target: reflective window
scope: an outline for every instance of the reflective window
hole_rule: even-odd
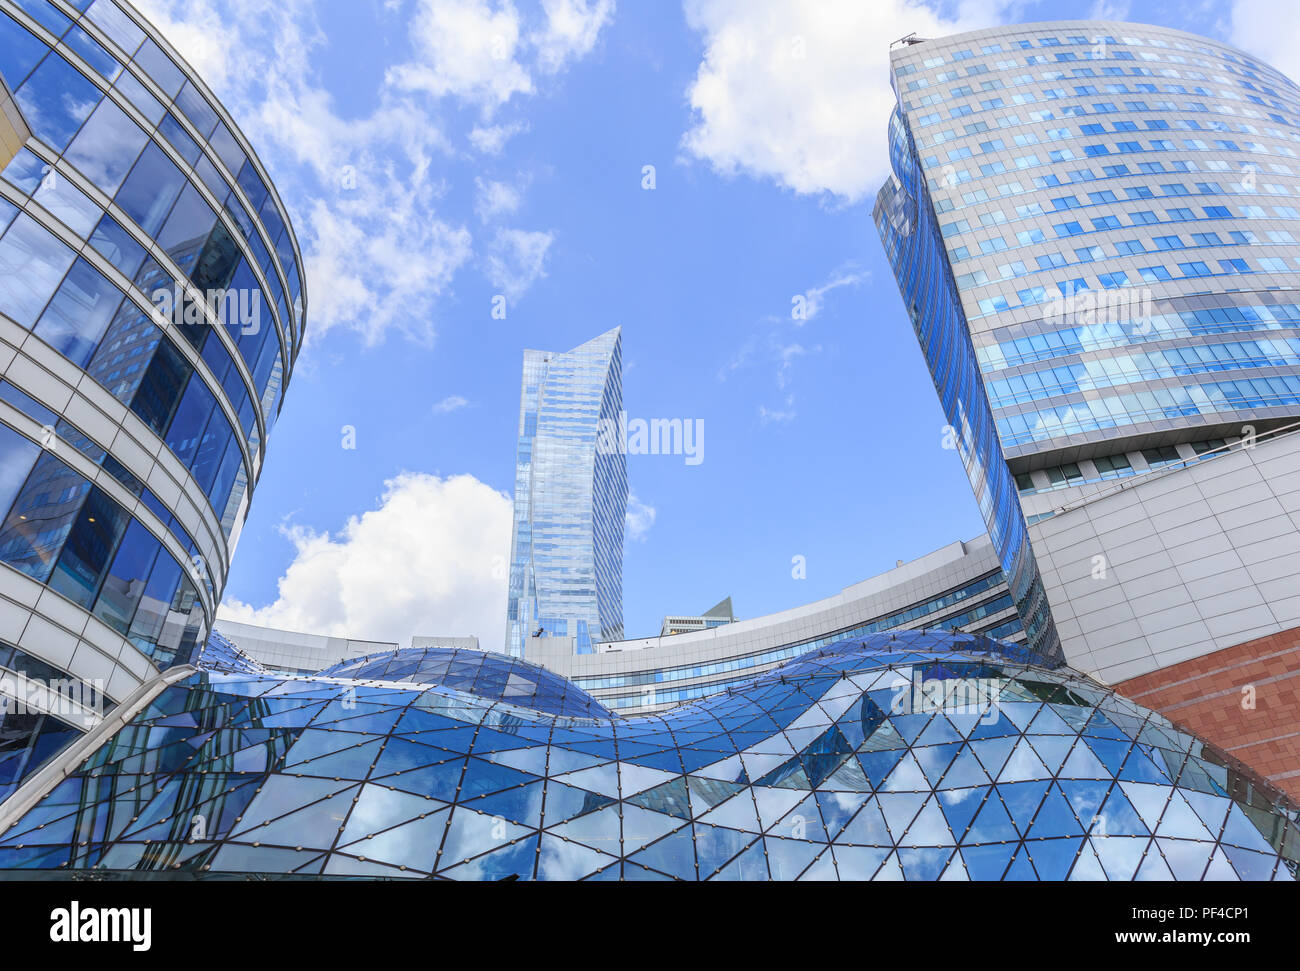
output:
[[[121,70],[120,64],[103,46],[80,27],[76,25],[65,35],[64,41],[73,52],[107,80],[112,81]]]
[[[0,510],[9,511],[40,451],[39,446],[6,425],[0,424]]]
[[[55,51],[50,53],[16,92],[16,99],[32,132],[57,151],[62,151],[102,97],[102,92]]]
[[[78,366],[86,365],[123,299],[123,294],[86,260],[78,258],[35,328],[36,334]]]
[[[24,213],[16,218],[0,241],[0,311],[25,327],[31,327],[72,262],[74,255],[62,242]]]
[[[106,214],[100,221],[89,241],[94,248],[128,278],[132,277],[140,266],[145,254],[144,248],[122,227],[110,216]]]
[[[127,99],[134,106],[150,121],[157,124],[165,112],[165,108],[131,72],[124,70],[117,80],[115,86]]]
[[[19,492],[0,530],[0,560],[43,584],[47,580],[90,487],[86,480],[48,452],[42,452]]]
[[[137,521],[132,521],[126,530],[105,580],[94,610],[95,615],[123,636],[127,635],[136,608],[144,595],[147,582],[162,546],[158,539]]]
[[[216,404],[214,395],[199,376],[195,375],[190,378],[188,385],[167,431],[166,443],[186,467],[192,464],[199,447],[202,433]]]
[[[246,162],[247,158],[234,136],[224,122],[218,124],[209,140],[210,144],[228,171],[233,174],[239,173]]]
[[[218,121],[216,113],[207,102],[192,81],[187,81],[176,98],[176,104],[195,127],[200,135],[205,138],[211,134]]]
[[[94,601],[101,581],[130,518],[120,506],[96,486],[91,486],[74,520],[48,583],[50,587],[84,608],[89,608]]]
[[[130,403],[131,408],[157,435],[162,436],[180,396],[181,391],[192,372],[192,367],[179,351],[167,340],[161,339],[156,346]]]
[[[0,13],[0,70],[11,89],[20,85],[49,49],[42,42],[11,18]]]
[[[147,136],[112,100],[106,98],[101,102],[72,143],[64,157],[104,192],[111,197],[117,190],[146,143]]]
[[[115,201],[149,236],[156,236],[173,204],[186,182],[184,175],[157,145],[151,142],[140,157],[118,194]]]
[[[198,145],[186,132],[174,116],[168,113],[163,119],[158,129],[185,160],[192,165],[201,154],[201,150]]]
[[[146,39],[134,57],[134,61],[142,68],[144,73],[170,97],[174,97],[185,82],[184,74],[159,47],[152,39]]]
[[[16,0],[16,5],[57,37],[62,37],[71,25],[71,20],[47,0]]]
[[[85,238],[100,218],[102,211],[93,201],[67,179],[52,170],[42,180],[33,194],[32,198],[79,236]]]
[[[133,54],[144,38],[144,32],[110,0],[95,0],[86,11],[86,16],[92,21],[116,44],[129,56]]]
[[[218,218],[193,183],[187,183],[165,224],[157,237],[157,243],[177,265],[186,276],[190,275],[200,257],[200,250]]]

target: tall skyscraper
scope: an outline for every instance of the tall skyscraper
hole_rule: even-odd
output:
[[[522,383],[507,614],[507,654],[527,657],[529,642],[536,638],[570,638],[575,654],[593,653],[596,641],[622,638],[622,557],[627,494],[626,450],[601,444],[601,430],[619,426],[622,409],[621,328],[616,328],[566,353],[525,350]]]
[[[1300,308],[1294,295],[1300,269],[1300,88],[1276,71],[1231,47],[1176,30],[1126,23],[1074,21],[1002,27],[935,39],[908,38],[891,53],[892,79],[899,101],[888,133],[895,172],[879,195],[877,217],[906,294],[924,286],[939,312],[960,314],[971,340],[1002,448],[1022,496],[1132,475],[1176,461],[1180,442],[1207,448],[1300,419]],[[900,196],[926,210],[918,219],[938,225],[932,261],[917,278],[898,262],[899,241],[909,236],[887,218],[900,204]],[[938,383],[952,383],[940,360],[930,359]],[[1032,516],[1045,514],[1044,504],[1025,504]],[[1071,497],[1058,494],[1049,503],[1058,507]]]
[[[0,10],[0,61],[6,116],[16,115],[31,132],[0,173],[0,647],[5,683],[64,678],[73,685],[100,684],[107,703],[119,703],[160,670],[190,660],[207,636],[303,334],[306,305],[300,253],[285,210],[247,140],[200,80],[138,13],[125,2],[97,0],[90,5],[6,4]],[[85,725],[52,710],[3,718],[0,798]]]
[[[997,547],[1004,553],[1026,537],[1068,663],[1178,717],[1287,785],[1297,774],[1293,729],[1300,712],[1288,667],[1300,629],[1300,407],[1300,87],[1234,47],[1175,30],[1128,23],[1070,21],[1002,27],[935,39],[907,37],[891,52],[892,82],[899,102],[888,127],[893,174],[877,196],[875,219]],[[1260,682],[1267,696],[1248,705],[1237,699]]]

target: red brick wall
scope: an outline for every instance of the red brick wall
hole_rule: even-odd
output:
[[[1300,801],[1300,627],[1189,660],[1115,685],[1117,691],[1138,703],[1158,711],[1221,748]],[[1243,686],[1255,686],[1255,710],[1243,709]]]

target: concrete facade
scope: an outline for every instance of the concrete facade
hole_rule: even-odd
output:
[[[1114,684],[1299,625],[1300,612],[1300,433],[1260,441],[1252,448],[1236,449],[1173,471],[1152,473],[1113,484],[1111,489],[1029,527],[1069,664]]]

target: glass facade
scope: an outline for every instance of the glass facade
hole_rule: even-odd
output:
[[[595,642],[622,639],[622,557],[627,494],[626,454],[622,448],[597,447],[600,428],[621,428],[622,402],[621,330],[616,328],[566,353],[525,350],[522,382],[508,598],[506,652],[513,657],[526,657],[529,640],[538,637],[572,638],[575,653],[593,653]]]
[[[828,644],[728,692],[660,714],[620,719],[572,684],[517,658],[451,650],[410,650],[349,661],[314,678],[290,679],[256,672],[221,649],[215,667],[158,690],[119,729],[19,812],[0,819],[0,866],[35,877],[90,871],[135,875],[498,880],[968,880],[1295,880],[1300,852],[1297,807],[1214,748],[1066,667],[1043,668],[1024,650],[977,635],[914,630]]]
[[[129,4],[114,0],[0,0],[0,73],[32,135],[0,172],[0,345],[7,353],[0,375],[0,592],[19,603],[34,604],[33,581],[60,599],[40,598],[17,646],[20,653],[76,679],[100,681],[118,701],[156,670],[191,660],[206,639],[303,333],[306,299],[299,252],[286,212],[241,133],[195,75]],[[5,716],[3,732],[19,732],[18,721]]]
[[[965,630],[1015,642],[1024,639],[1018,617],[989,624],[986,619],[1013,607],[1000,569],[955,589],[857,625],[799,639],[781,646],[697,664],[670,665],[617,674],[573,676],[572,681],[613,709],[643,707],[647,701],[647,692],[653,690],[654,705],[679,703],[704,697],[743,683],[762,670],[829,644],[914,625],[928,629]],[[707,681],[682,685],[705,677]]]
[[[1019,502],[1016,482],[1005,460],[963,309],[959,300],[930,197],[905,118],[896,109],[890,120],[889,147],[894,173],[879,193],[873,215],[948,421],[947,443],[958,451],[1008,583],[1030,650],[1046,664],[1060,663],[1063,655]]]
[[[1179,31],[1137,24],[1073,21],[1002,27],[899,46],[891,56],[899,124],[910,136],[911,163],[928,189],[942,239],[941,258],[950,265],[1005,453],[1018,473],[1043,465],[1033,457],[1075,448],[1072,457],[1142,448],[1154,437],[1266,429],[1300,417],[1300,319],[1293,294],[1300,265],[1300,88],[1276,71],[1232,47]]]

